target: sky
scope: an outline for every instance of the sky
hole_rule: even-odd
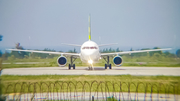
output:
[[[92,40],[98,44],[115,43],[119,43],[113,47],[119,47],[121,51],[127,48],[133,48],[134,50],[144,48],[151,48],[155,47],[166,48],[180,48],[180,0],[0,0],[0,34],[3,35],[3,39],[0,43],[0,47],[2,50],[6,48],[14,48],[16,43],[20,43],[24,48],[29,49],[42,49],[47,48],[59,50],[72,49],[75,47],[69,46],[65,46],[60,43],[82,44],[88,40],[88,19],[89,13],[91,16],[91,35]]]

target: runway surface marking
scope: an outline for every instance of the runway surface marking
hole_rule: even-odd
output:
[[[160,75],[175,76],[180,76],[180,68],[178,67],[113,67],[110,71],[110,69],[105,70],[104,67],[94,67],[94,70],[88,70],[88,67],[76,67],[76,69],[75,70],[71,69],[70,71],[67,67],[41,67],[35,68],[36,67],[32,68],[19,68],[7,69],[3,69],[2,74],[3,75],[129,75],[152,76]]]

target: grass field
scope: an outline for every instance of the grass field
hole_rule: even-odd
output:
[[[87,76],[83,75],[79,76],[71,76],[53,75],[49,75],[29,76],[15,76],[7,75],[3,75],[1,76],[3,87],[3,93],[7,92],[10,93],[14,92],[14,88],[11,88],[7,90],[4,89],[9,85],[11,84],[13,85],[17,84],[16,85],[17,92],[19,92],[22,86],[22,84],[26,84],[26,85],[30,84],[33,86],[28,86],[31,91],[33,91],[33,87],[35,84],[37,89],[36,92],[40,92],[40,87],[45,92],[49,86],[53,91],[63,87],[63,90],[66,90],[71,84],[71,91],[75,90],[81,92],[85,83],[86,92],[92,91],[96,91],[99,86],[98,90],[102,90],[105,91],[107,86],[109,91],[114,91],[118,92],[119,90],[119,86],[117,85],[121,85],[123,93],[124,92],[128,92],[128,88],[130,91],[135,92],[137,88],[138,84],[140,84],[139,89],[138,87],[138,92],[144,92],[145,90],[145,85],[149,85],[148,86],[146,91],[150,93],[152,89],[151,85],[154,85],[153,90],[154,88],[153,92],[165,93],[168,88],[169,93],[175,94],[174,93],[174,88],[176,94],[180,94],[180,84],[180,77],[170,76],[132,76],[128,75],[110,76]],[[55,84],[59,84],[58,86],[54,86]],[[160,87],[161,91],[158,91]]]
[[[176,83],[180,82],[180,77],[174,76],[135,76],[127,75],[111,76],[105,76],[97,75],[93,76],[89,75],[80,75],[82,76],[74,75],[44,75],[30,76],[32,75],[26,76],[22,76],[16,75],[18,76],[8,75],[2,75],[1,77],[3,82],[5,83],[22,82],[37,82],[44,81],[42,82],[51,81],[74,81],[72,82],[79,81],[83,81],[81,82],[88,81],[95,81],[93,80],[100,81],[109,81],[113,82],[117,81],[128,82],[141,82],[160,83],[164,83],[169,84],[173,83],[177,82]]]
[[[40,63],[38,64],[2,64],[2,68],[4,69],[11,68],[18,68],[33,67],[58,67],[58,65],[56,64],[44,63]],[[180,67],[180,64],[176,64],[164,63],[149,63],[145,64],[131,63],[123,63],[122,67],[123,66],[133,66],[137,67],[135,66],[142,67]],[[82,64],[78,64],[77,62],[76,66],[87,66],[89,65],[84,63]],[[104,67],[104,64],[96,64],[93,66],[100,66]],[[114,64],[113,66],[115,66]]]
[[[180,59],[176,58],[160,57],[159,58],[151,57],[144,56],[131,58],[130,56],[122,56],[123,60],[123,62],[122,66],[136,66],[147,67],[145,66],[152,67],[180,67]],[[10,63],[8,64],[2,64],[2,67],[3,69],[8,68],[15,68],[32,67],[56,67],[58,66],[57,61],[58,56],[53,58],[42,59],[40,58],[28,58],[18,59],[18,58],[3,60],[3,63]],[[78,59],[75,61],[76,66],[88,66],[88,64],[86,63],[81,62],[80,58],[76,58]],[[95,63],[94,66],[104,66],[104,65],[106,62],[102,59],[98,62],[100,63]],[[110,63],[114,66],[115,66],[112,60],[113,60],[113,57],[110,57]],[[26,62],[40,62],[38,63],[26,64]],[[69,64],[69,58],[67,58],[67,64]],[[24,63],[22,64],[16,64],[18,63]]]

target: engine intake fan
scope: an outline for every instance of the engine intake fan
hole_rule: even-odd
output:
[[[113,60],[113,61],[116,66],[121,66],[122,62],[122,58],[119,56],[115,56]]]
[[[60,56],[57,60],[58,65],[61,66],[65,66],[67,62],[67,60],[64,56]]]

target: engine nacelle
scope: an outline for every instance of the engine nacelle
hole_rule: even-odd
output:
[[[113,60],[113,61],[116,66],[121,66],[122,62],[122,58],[119,56],[115,56]]]
[[[57,60],[58,65],[61,66],[65,66],[67,62],[67,61],[66,57],[62,56],[60,56]]]

